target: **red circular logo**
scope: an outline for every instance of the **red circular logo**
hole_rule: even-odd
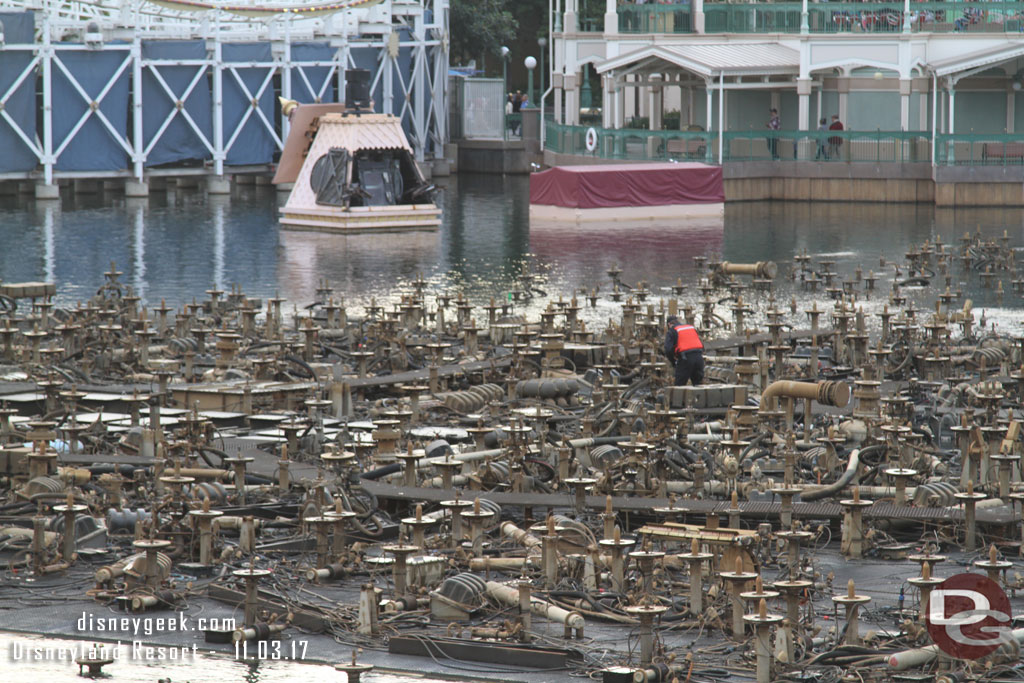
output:
[[[998,584],[981,574],[963,573],[948,578],[931,592],[929,604],[925,606],[926,623],[929,634],[938,648],[951,657],[972,660],[981,658],[991,653],[1010,638],[1011,609],[1008,597]]]

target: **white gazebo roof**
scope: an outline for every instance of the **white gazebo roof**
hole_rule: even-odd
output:
[[[642,62],[650,62],[653,68],[660,60],[707,78],[712,78],[720,75],[733,76],[799,75],[799,51],[776,43],[761,42],[757,43],[712,43],[665,46],[659,45],[648,46],[604,61],[596,66],[596,71],[601,74],[636,65]]]
[[[1006,41],[996,45],[948,58],[936,60],[928,64],[928,68],[938,76],[947,76],[964,72],[980,70],[1024,55],[1024,41],[1016,40],[1014,41]]]

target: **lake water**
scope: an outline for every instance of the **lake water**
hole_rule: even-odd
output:
[[[468,175],[443,180],[438,199],[444,210],[442,229],[435,232],[345,236],[279,230],[276,209],[284,197],[267,186],[236,186],[231,197],[208,197],[199,191],[156,193],[146,200],[127,200],[120,194],[65,195],[61,202],[37,203],[26,197],[0,197],[0,278],[6,281],[43,280],[58,282],[59,303],[70,306],[96,292],[112,259],[143,300],[154,306],[162,299],[175,306],[203,296],[206,289],[239,286],[253,298],[278,294],[299,306],[314,300],[317,284],[326,279],[351,308],[392,299],[419,275],[438,287],[463,290],[476,303],[507,296],[528,272],[538,288],[548,294],[569,296],[575,291],[611,287],[607,269],[618,266],[623,283],[645,280],[659,293],[680,278],[691,287],[684,298],[697,299],[694,255],[718,256],[733,263],[771,259],[781,263],[776,295],[785,303],[794,294],[803,303],[826,297],[787,286],[788,265],[797,251],[835,260],[838,273],[849,275],[857,265],[883,273],[878,290],[887,292],[893,267],[879,268],[879,255],[900,261],[908,246],[931,238],[954,244],[966,230],[994,237],[1008,231],[1011,247],[1024,246],[1024,212],[1018,209],[938,210],[928,205],[761,203],[729,204],[723,223],[685,227],[657,224],[639,226],[579,228],[529,224],[527,177]],[[993,289],[982,289],[974,279],[958,274],[977,307],[989,307],[989,318],[1010,325],[1018,320],[1007,274],[1002,304]],[[607,306],[588,312],[593,322],[617,315],[617,307]],[[885,298],[876,295],[866,308],[879,307]]]

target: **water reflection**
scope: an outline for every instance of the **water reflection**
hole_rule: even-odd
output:
[[[0,277],[6,281],[47,280],[58,282],[61,305],[87,299],[99,288],[111,259],[125,272],[124,279],[151,305],[162,299],[179,306],[213,287],[225,289],[236,283],[251,296],[266,297],[279,293],[300,306],[312,301],[320,281],[326,279],[351,307],[375,298],[382,302],[420,274],[432,283],[461,288],[474,300],[507,296],[525,271],[540,275],[540,287],[555,294],[610,285],[605,271],[617,265],[625,282],[647,281],[655,288],[697,279],[692,256],[713,255],[732,261],[774,260],[785,263],[802,250],[812,255],[835,254],[837,272],[850,273],[857,265],[892,275],[890,266],[880,267],[879,255],[901,260],[907,247],[931,238],[954,244],[966,230],[994,237],[1008,229],[1010,247],[1024,244],[1024,212],[1018,209],[941,209],[915,204],[747,203],[727,205],[723,228],[712,224],[682,228],[664,223],[600,228],[528,223],[528,177],[468,175],[442,180],[438,200],[443,209],[443,227],[437,232],[344,236],[278,230],[277,209],[281,197],[269,186],[240,186],[228,197],[208,197],[200,192],[155,193],[147,200],[127,200],[119,194],[65,195],[61,202],[37,203],[25,195],[0,197]],[[981,305],[996,305],[995,293],[970,282],[968,293]],[[787,271],[780,269],[780,287]]]

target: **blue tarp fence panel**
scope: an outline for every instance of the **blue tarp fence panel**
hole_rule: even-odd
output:
[[[6,50],[0,52],[0,96],[4,110],[14,123],[30,141],[36,141],[35,94],[37,78],[35,73],[28,74],[17,87],[11,90],[33,58],[32,51]],[[17,133],[10,122],[0,117],[0,167],[0,173],[32,171],[38,164],[38,157]],[[3,23],[5,42],[10,45],[15,44],[31,45],[34,40],[34,12],[0,13],[0,19]],[[10,89],[10,95],[3,99]]]
[[[184,114],[188,114],[207,142],[212,142],[212,99],[208,65],[168,65],[149,65],[143,72],[142,84],[143,104],[143,149],[149,149],[145,165],[150,166],[187,161],[212,159],[211,151],[189,123]],[[143,60],[204,60],[207,56],[205,41],[155,41],[142,41],[141,47]],[[182,101],[182,111],[177,113],[161,134],[160,129],[175,109],[177,100]],[[171,91],[170,96],[159,81],[161,77]],[[154,145],[153,140],[159,132],[159,136]]]
[[[238,80],[230,70],[231,63],[247,62],[268,63],[272,61],[271,43],[230,43],[222,45],[222,57],[225,67],[223,74],[223,120],[225,145],[235,136],[234,141],[226,152],[225,163],[229,165],[260,164],[271,163],[275,148],[275,140],[261,118],[253,111],[246,117],[247,111],[254,109],[253,100],[269,122],[274,125],[274,90],[272,79],[260,95],[260,90],[273,68],[267,66],[233,67],[238,71]],[[245,119],[241,132],[235,137],[236,128]],[[238,83],[239,79],[246,85],[244,90]]]
[[[336,93],[336,72],[332,75],[330,66],[293,66],[291,70],[291,98],[301,103],[330,103],[338,101]],[[291,48],[291,62],[332,62],[336,51],[327,43],[294,43]]]
[[[129,161],[126,152],[95,112],[90,113],[90,103],[82,97],[62,69],[55,63],[52,71],[53,133],[54,152],[58,151],[83,117],[88,116],[58,157],[54,167],[59,171],[109,171],[125,169]],[[59,61],[81,86],[89,100],[98,102],[98,111],[103,113],[116,133],[125,138],[128,115],[131,67],[121,68],[126,59],[130,59],[130,50],[89,50],[82,45],[82,49],[57,50],[53,61]],[[102,98],[100,96],[120,69],[119,74]]]

